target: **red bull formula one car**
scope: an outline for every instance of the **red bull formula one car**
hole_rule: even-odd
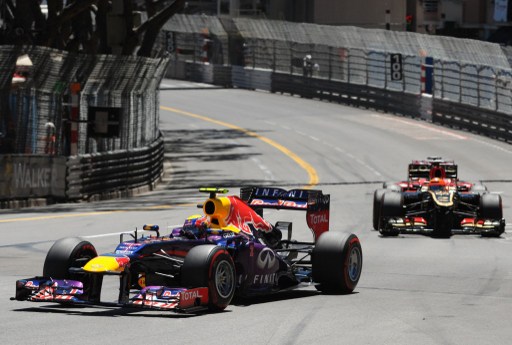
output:
[[[429,234],[436,237],[449,237],[455,233],[465,233],[499,237],[505,231],[505,219],[503,219],[502,200],[500,195],[489,193],[484,185],[459,180],[457,174],[457,165],[452,161],[442,160],[439,156],[422,161],[414,161],[409,165],[408,174],[408,180],[394,183],[384,183],[383,188],[374,191],[373,218],[373,227],[384,236],[396,236],[401,233],[416,233]]]
[[[195,312],[201,310],[219,311],[227,307],[235,295],[242,297],[268,294],[312,284],[322,292],[345,294],[354,290],[360,278],[363,259],[359,238],[353,234],[329,231],[329,211],[330,197],[317,190],[296,189],[287,191],[279,188],[250,187],[242,188],[240,196],[218,196],[228,191],[216,188],[200,189],[211,195],[201,206],[204,214],[189,217],[181,227],[174,228],[169,234],[161,235],[157,225],[143,226],[151,235],[141,235],[138,231],[121,235],[121,240],[114,252],[98,255],[94,246],[88,241],[78,238],[67,238],[57,241],[47,253],[42,276],[17,280],[15,300],[80,305],[99,305],[167,310],[178,312]],[[278,222],[272,224],[263,218],[263,209],[306,211],[306,223],[313,233],[313,242],[292,241],[292,222]],[[103,301],[101,295],[103,278],[107,275],[119,276],[119,295],[116,301]],[[128,234],[129,240],[123,241]]]

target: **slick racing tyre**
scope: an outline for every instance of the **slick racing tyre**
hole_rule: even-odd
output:
[[[323,233],[317,241],[311,255],[312,259],[312,271],[313,281],[319,285],[316,285],[317,290],[327,293],[334,294],[347,294],[352,292],[355,288],[359,280],[362,270],[363,258],[361,245],[357,236],[353,234],[334,232],[329,231]]]
[[[372,216],[373,228],[375,230],[379,230],[379,223],[381,207],[382,196],[387,191],[384,189],[378,189],[374,191],[373,212],[373,218]]]
[[[400,233],[397,230],[389,229],[386,223],[388,219],[396,217],[396,218],[400,218],[405,216],[403,205],[403,197],[401,193],[391,192],[387,192],[383,194],[381,202],[381,208],[379,222],[379,229],[380,233],[384,236],[396,236]]]
[[[497,220],[501,220],[503,218],[502,201],[500,194],[492,194],[489,193],[481,195],[480,200],[479,217],[483,219]]]
[[[208,287],[209,299],[208,309],[212,311],[220,311],[226,308],[229,304],[234,296],[236,284],[235,266],[232,258],[228,251],[221,247],[214,245],[205,244],[194,247],[190,250],[185,258],[181,271],[182,283],[186,288]]]
[[[80,238],[71,237],[61,239],[55,242],[48,252],[44,263],[43,272],[43,276],[58,279],[66,279],[81,280],[69,273],[69,268],[77,268],[82,267],[91,259],[97,256],[96,248],[91,243]]]
[[[402,194],[393,192],[387,192],[383,194],[381,204],[381,217],[387,217],[385,218],[394,217],[403,217],[404,215],[403,202],[403,198]]]

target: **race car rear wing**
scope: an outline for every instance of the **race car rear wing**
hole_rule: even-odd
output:
[[[299,210],[306,211],[306,218],[308,226],[314,234],[315,240],[324,232],[329,230],[329,217],[330,195],[324,194],[320,190],[297,189],[287,190],[279,188],[263,187],[242,187],[240,190],[240,198],[244,201],[259,214],[263,217],[263,209],[276,209]]]
[[[449,178],[456,179],[458,174],[458,169],[457,165],[450,161],[442,162],[420,161],[415,161],[408,165],[408,173],[409,179],[414,178],[425,178],[429,179],[434,177]]]

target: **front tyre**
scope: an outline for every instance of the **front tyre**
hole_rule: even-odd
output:
[[[316,287],[319,291],[335,294],[347,294],[352,292],[355,288],[359,280],[362,270],[363,258],[361,245],[357,236],[352,234],[333,232],[324,232],[316,242],[315,246],[312,253],[312,271],[313,281],[318,284]]]
[[[61,239],[55,242],[48,252],[44,263],[43,272],[43,276],[55,279],[67,279],[80,280],[73,276],[69,271],[70,268],[78,268],[82,267],[91,259],[97,256],[96,248],[91,243],[80,238],[71,237]]]
[[[482,219],[499,220],[503,219],[502,200],[500,194],[492,194],[488,193],[481,195],[480,200],[479,215]]]
[[[186,256],[181,271],[182,283],[186,288],[208,287],[209,298],[208,307],[210,311],[220,311],[226,308],[231,301],[235,293],[236,283],[235,267],[232,257],[226,249],[215,245],[199,245],[191,249]]]
[[[374,193],[373,210],[372,217],[373,229],[375,230],[379,230],[379,226],[380,216],[382,197],[383,195],[386,191],[386,189],[376,189]]]
[[[391,192],[387,192],[382,195],[381,206],[379,221],[379,231],[381,235],[386,237],[391,236],[398,236],[400,232],[392,227],[388,222],[390,218],[402,218],[405,216],[403,195],[400,193]]]
[[[480,196],[480,205],[478,214],[479,218],[486,220],[499,221],[500,225],[495,227],[493,231],[483,232],[481,234],[482,237],[500,237],[505,229],[505,222],[503,218],[503,213],[502,200],[500,195],[487,193]]]

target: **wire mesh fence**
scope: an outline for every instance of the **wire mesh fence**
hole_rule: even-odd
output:
[[[102,152],[142,147],[155,141],[159,134],[158,87],[168,65],[169,58],[155,59],[127,56],[101,56],[69,53],[41,47],[19,47],[1,46],[0,52],[1,61],[11,61],[11,64],[2,64],[2,78],[0,135],[2,153],[67,155]],[[91,117],[91,108],[107,109],[115,109],[119,116],[114,119],[109,118],[103,125],[107,126],[116,125],[116,130],[103,135],[94,134],[90,129],[95,125]],[[16,60],[22,53],[31,59],[32,66],[25,69],[25,82],[10,86]],[[80,89],[76,103],[74,105],[71,87],[78,84]],[[77,116],[73,117],[74,108],[78,109]]]
[[[425,65],[425,57],[433,57],[433,97],[512,114],[512,48],[502,47],[497,44],[475,40],[404,32],[343,26],[330,26],[259,19],[237,18],[220,20],[215,17],[178,15],[172,18],[164,28],[173,38],[172,58],[174,62],[185,61],[212,63],[219,60],[218,51],[228,52],[229,64],[295,75],[307,75],[316,78],[370,86],[414,94],[422,93],[422,69]],[[391,54],[402,54],[403,76],[399,81],[391,77]],[[217,37],[228,37],[205,46],[205,41],[197,38],[200,32],[214,32]],[[305,58],[309,54],[315,68],[308,73],[305,69]],[[201,60],[206,49],[208,58]],[[214,47],[222,44],[221,48]]]
[[[140,147],[155,140],[158,133],[158,102],[157,89],[170,61],[176,64],[181,61],[219,65],[237,65],[256,70],[264,70],[360,85],[419,95],[422,91],[421,75],[425,56],[433,57],[433,97],[510,114],[512,110],[512,50],[492,43],[403,32],[267,20],[242,18],[220,18],[201,15],[176,15],[165,25],[159,40],[161,49],[171,53],[169,58],[155,59],[121,56],[94,56],[80,55],[38,47],[0,47],[0,57],[4,62],[0,67],[0,100],[1,110],[0,129],[1,151],[12,153],[49,153],[68,156],[73,139],[70,103],[71,99],[70,84],[80,83],[79,116],[76,120],[77,154],[100,152]],[[90,136],[90,107],[120,108],[119,129],[115,136]],[[34,65],[23,85],[10,88],[16,58],[26,53]],[[391,54],[402,54],[403,76],[397,80],[391,76]],[[311,67],[306,67],[306,56],[311,56]]]

